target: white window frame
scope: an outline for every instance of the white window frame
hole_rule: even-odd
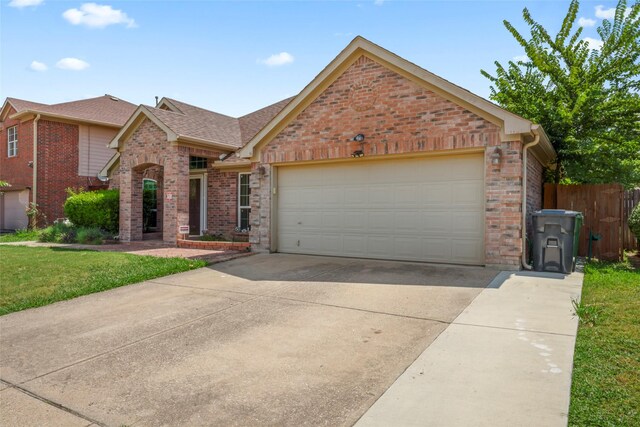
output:
[[[249,205],[241,205],[241,196],[242,176],[245,175],[250,177],[251,173],[247,172],[242,172],[238,174],[238,181],[237,216],[237,227],[241,227],[241,213],[242,209],[249,209],[251,212],[250,197],[249,198]],[[249,185],[249,192],[250,190],[250,182]]]
[[[7,153],[8,157],[16,157],[17,155],[18,132],[17,125],[7,128]],[[11,131],[14,131],[12,136]]]

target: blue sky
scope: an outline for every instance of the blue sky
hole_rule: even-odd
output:
[[[502,24],[503,18],[525,30],[521,15],[522,7],[528,7],[534,17],[553,32],[557,31],[570,1],[398,1],[388,0],[315,2],[311,1],[132,1],[0,0],[0,98],[9,96],[46,103],[54,103],[102,95],[108,93],[138,104],[153,104],[155,96],[167,96],[232,116],[242,115],[297,93],[327,65],[356,35],[361,35],[389,50],[481,96],[489,96],[489,82],[479,74],[481,69],[494,71],[493,60],[506,61],[524,53]],[[580,15],[583,19],[585,37],[598,38],[595,29],[615,1],[582,1]]]

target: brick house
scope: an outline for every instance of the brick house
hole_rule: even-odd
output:
[[[98,173],[113,155],[113,150],[106,146],[135,109],[135,105],[108,95],[95,98],[50,105],[10,98],[6,99],[0,111],[0,144],[3,148],[0,158],[0,180],[9,182],[11,186],[3,189],[0,198],[0,229],[20,229],[29,225],[25,210],[31,201],[36,203],[42,215],[40,219],[47,223],[64,216],[63,204],[66,199],[66,187],[90,189],[106,188],[108,184],[98,179]]]
[[[325,69],[296,96],[237,119],[164,98],[156,107],[140,106],[110,145],[119,152],[105,168],[121,191],[120,235],[123,242],[142,239],[141,194],[145,178],[158,182],[158,216],[165,242],[174,244],[188,234],[219,233],[229,235],[237,227],[248,229],[253,250],[293,253],[436,262],[518,268],[521,262],[527,214],[541,206],[542,173],[556,155],[541,126],[510,113],[358,36]]]

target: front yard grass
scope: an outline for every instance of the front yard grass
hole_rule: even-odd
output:
[[[598,262],[592,262],[585,267],[585,276],[581,301],[576,310],[580,315],[580,321],[575,350],[569,421],[569,426],[640,426],[640,270],[634,268],[627,262],[617,264]]]
[[[0,246],[0,315],[29,308],[43,306],[51,303],[171,274],[202,267],[206,265],[205,261],[176,258],[160,258],[148,256],[141,256],[123,253],[74,250],[59,248],[36,248],[12,246]]]
[[[31,230],[26,229],[22,230],[17,230],[12,233],[4,234],[0,235],[0,243],[16,242],[29,241],[34,241],[38,240],[39,235],[40,231],[38,230]]]

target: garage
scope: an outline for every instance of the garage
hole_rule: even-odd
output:
[[[276,216],[277,252],[306,254],[479,265],[484,264],[484,169],[483,152],[465,155],[373,160],[356,159],[352,161],[277,167],[277,207]]]
[[[0,228],[6,230],[12,230],[23,229],[28,226],[28,218],[25,211],[29,202],[29,190],[24,190],[20,191],[5,191],[0,197]]]

